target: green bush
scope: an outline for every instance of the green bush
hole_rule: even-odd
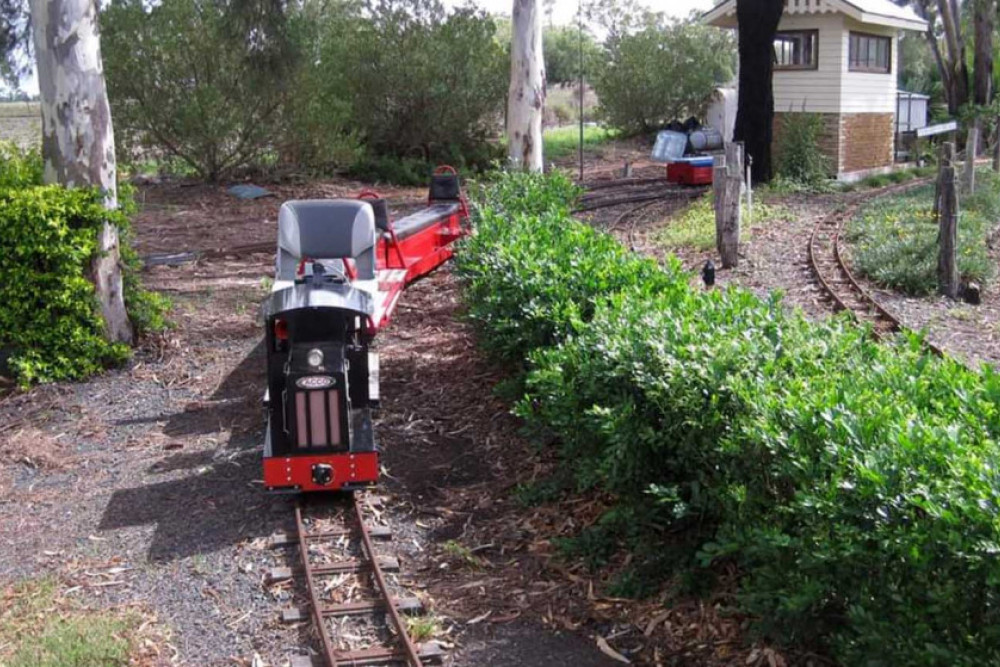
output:
[[[479,199],[476,234],[462,248],[458,261],[471,317],[486,348],[508,361],[525,363],[524,396],[516,408],[528,427],[554,446],[579,487],[595,489],[616,500],[615,517],[595,527],[636,550],[635,563],[664,574],[680,566],[704,580],[718,563],[735,563],[742,574],[737,599],[760,633],[830,654],[846,665],[974,665],[1000,662],[1000,522],[1000,479],[995,470],[1000,432],[1000,376],[987,369],[981,374],[926,353],[915,337],[881,345],[844,317],[815,323],[740,289],[695,291],[673,260],[663,272],[568,217],[576,191],[562,178],[507,176]],[[607,557],[606,543],[590,541],[580,542],[577,549],[598,564]],[[635,577],[622,579],[619,590],[637,590]]]
[[[129,355],[127,346],[108,343],[105,339],[92,284],[84,276],[84,271],[96,250],[98,231],[109,216],[116,223],[124,222],[104,208],[102,194],[88,190],[67,190],[58,186],[38,186],[29,188],[0,190],[0,304],[0,348],[9,350],[8,366],[21,384],[85,377],[108,365],[122,361]]]
[[[355,19],[337,22],[320,34],[319,74],[329,82],[319,90],[348,101],[351,123],[370,155],[424,160],[429,165],[463,157],[470,168],[486,169],[496,154],[489,151],[487,139],[493,135],[501,114],[509,79],[509,60],[504,60],[504,49],[495,41],[496,25],[489,15],[470,7],[458,7],[447,13],[439,0],[367,0],[357,6]]]
[[[109,212],[103,205],[103,195],[96,190],[41,185],[41,161],[37,154],[0,146],[0,357],[5,367],[0,372],[13,375],[23,387],[38,382],[82,378],[129,357],[128,346],[106,342],[93,284],[85,276],[97,247],[97,234],[107,220],[118,227],[124,270],[124,294],[130,318],[139,335],[167,327],[165,314],[169,304],[162,296],[143,290],[138,279],[138,259],[131,247],[128,214],[132,211],[130,190],[120,192],[121,209]]]
[[[466,244],[466,251],[457,257],[458,272],[465,278],[471,318],[490,322],[482,331],[487,350],[503,361],[522,361],[531,349],[556,343],[569,335],[577,324],[588,321],[600,299],[628,287],[639,291],[675,289],[680,270],[678,263],[665,273],[652,261],[628,261],[629,253],[609,235],[596,233],[590,227],[570,222],[565,208],[579,191],[564,174],[548,179],[541,176],[506,177],[490,191],[490,204],[477,207],[478,231]]]
[[[119,150],[125,162],[151,147],[189,163],[203,179],[216,180],[248,165],[259,164],[266,152],[273,150],[278,133],[277,127],[282,98],[295,61],[284,11],[266,3],[214,3],[195,0],[167,0],[152,4],[136,0],[116,0],[101,12],[102,46]]]
[[[0,189],[29,187],[41,183],[43,176],[43,162],[40,154],[37,150],[23,151],[13,143],[0,141]]]
[[[846,238],[854,247],[852,258],[860,273],[867,276],[880,285],[914,295],[933,294],[937,287],[938,225],[932,214],[934,187],[922,186],[903,194],[882,197],[864,206],[848,224]],[[962,279],[984,282],[992,276],[993,271],[987,245],[987,235],[1000,218],[1000,180],[984,172],[976,195],[961,200],[958,228],[958,268]]]
[[[606,56],[597,71],[593,83],[600,102],[601,113],[609,125],[627,134],[648,133],[675,119],[702,115],[716,87],[731,80],[735,69],[735,41],[727,32],[690,22],[670,21],[658,15],[648,19],[639,30],[622,36],[606,45]]]
[[[585,77],[599,67],[603,52],[588,31],[584,31],[581,45],[581,34],[576,26],[548,26],[543,31],[543,49],[546,79],[549,84],[562,84],[578,82],[580,75],[581,47],[583,51],[583,65]]]
[[[779,177],[802,185],[811,186],[818,185],[829,179],[831,172],[830,159],[820,151],[819,142],[824,129],[822,116],[810,113],[788,113],[783,115],[776,150],[776,170]]]

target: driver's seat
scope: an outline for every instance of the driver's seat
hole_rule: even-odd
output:
[[[376,261],[375,248],[376,242],[374,213],[370,204],[364,201],[336,199],[332,200],[296,200],[285,202],[279,211],[276,265],[276,281],[294,281],[300,261],[305,258],[315,261],[323,260],[323,264],[344,273],[343,258],[352,258],[356,266],[358,280],[371,280],[375,279]]]

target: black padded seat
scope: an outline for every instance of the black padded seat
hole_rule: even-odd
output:
[[[460,203],[449,203],[445,204],[434,204],[418,212],[394,222],[393,227],[397,239],[402,240],[414,235],[431,226],[436,222],[449,215],[456,213],[460,210]]]

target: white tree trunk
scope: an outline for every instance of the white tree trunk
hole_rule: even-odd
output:
[[[113,130],[103,71],[95,0],[30,0],[31,16],[42,112],[42,142],[46,182],[72,187],[98,186],[106,193],[106,205],[112,209],[117,208],[116,167]],[[106,224],[99,234],[98,255],[92,263],[90,279],[94,282],[104,321],[106,334],[110,340],[130,342],[133,334],[124,304],[118,233],[114,226]]]
[[[542,20],[539,0],[513,0],[512,25],[511,70],[507,119],[508,155],[512,167],[537,172],[543,171],[542,119],[545,95],[545,78],[542,41]]]

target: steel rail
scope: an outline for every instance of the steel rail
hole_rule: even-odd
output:
[[[323,619],[322,609],[314,581],[313,573],[308,550],[308,537],[302,519],[301,502],[297,502],[295,508],[295,515],[299,549],[302,560],[313,619],[316,624],[317,631],[320,635],[323,651],[328,667],[337,667],[338,663],[335,650]]]
[[[357,492],[351,496],[364,548],[369,561],[373,576],[380,591],[386,602],[386,606],[391,620],[397,631],[398,635],[404,646],[407,663],[411,667],[422,667],[423,664],[419,656],[417,649],[409,635],[408,629],[399,612],[389,590],[378,558],[375,553],[369,532],[365,524],[361,501]]]
[[[598,180],[587,182],[577,183],[582,187],[586,188],[588,192],[593,191],[617,187],[627,187],[657,183],[667,183],[665,175],[661,175],[654,177],[624,178],[617,178]]]
[[[813,228],[808,241],[808,260],[813,272],[824,291],[835,303],[835,310],[845,310],[854,314],[858,319],[876,323],[881,320],[887,323],[893,332],[909,331],[896,316],[888,310],[867,290],[858,281],[848,266],[841,248],[841,240],[844,223],[852,217],[864,203],[880,197],[905,191],[929,183],[933,179],[922,179],[915,182],[880,190],[867,196],[856,199],[844,210],[834,212],[822,218]],[[832,252],[834,263],[837,269],[843,276],[854,299],[875,312],[874,316],[869,312],[863,317],[858,308],[849,306],[844,295],[837,292],[832,283],[833,279],[822,270],[818,250],[818,240],[825,235],[830,235],[828,252]],[[939,356],[946,356],[940,347],[925,339],[924,344],[929,350]],[[878,338],[882,338],[885,334],[876,329],[873,334]]]
[[[343,528],[319,532],[308,532],[304,525],[301,500],[295,507],[297,537],[311,610],[310,614],[320,636],[323,656],[328,667],[337,667],[341,665],[384,664],[390,662],[405,662],[408,667],[424,667],[420,651],[413,642],[397,605],[420,604],[415,600],[393,597],[386,582],[381,561],[374,549],[370,530],[365,522],[360,493],[351,494],[352,514],[356,527],[351,527],[352,518],[345,516]],[[357,651],[339,651],[334,647],[331,635],[324,621],[327,616],[344,616],[383,612],[387,613],[396,636],[399,648],[378,647]],[[376,590],[376,599],[329,606],[321,602],[316,584],[317,577],[343,571],[363,571],[371,571]],[[309,558],[308,542],[351,534],[355,529],[360,537],[364,556],[363,560],[349,560],[323,566],[314,565]]]
[[[707,186],[695,186],[690,188],[676,188],[654,193],[646,192],[633,196],[601,198],[595,201],[581,202],[581,206],[573,211],[572,214],[577,214],[620,205],[672,198],[673,197],[694,199],[702,195],[708,190]]]

